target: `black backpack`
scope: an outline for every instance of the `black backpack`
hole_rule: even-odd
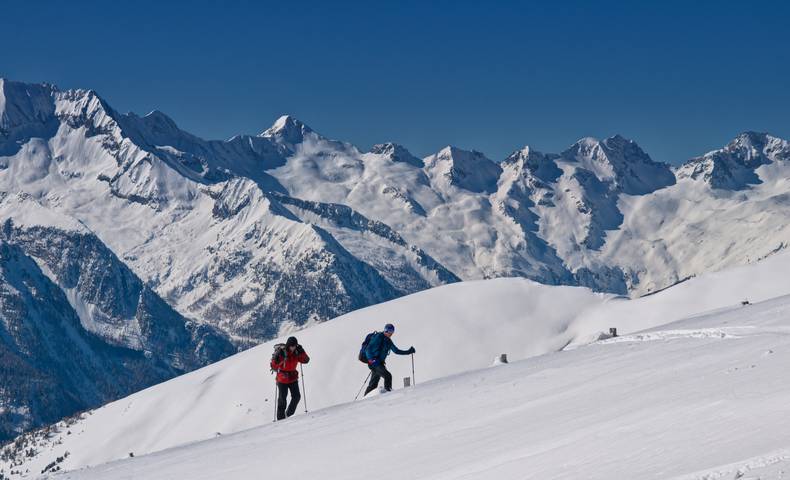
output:
[[[368,359],[366,356],[365,352],[368,345],[373,336],[379,332],[374,331],[366,335],[361,347],[358,358],[360,362],[367,364],[368,363]]]
[[[276,364],[280,363],[286,354],[286,345],[283,343],[279,343],[274,345],[274,351],[272,355],[272,362]],[[272,372],[276,371],[272,368]]]

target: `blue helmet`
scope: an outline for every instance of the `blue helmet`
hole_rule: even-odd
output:
[[[385,325],[384,330],[385,333],[394,333],[395,329],[394,325],[390,323],[389,323]]]

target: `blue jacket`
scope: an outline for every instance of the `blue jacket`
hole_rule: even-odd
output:
[[[381,364],[385,363],[386,358],[391,351],[399,355],[407,355],[411,353],[406,350],[401,350],[395,346],[391,339],[385,336],[383,332],[376,332],[370,340],[365,350],[365,355],[368,360],[377,359]]]

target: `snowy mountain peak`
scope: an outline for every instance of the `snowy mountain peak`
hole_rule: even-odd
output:
[[[502,166],[507,170],[513,171],[517,175],[534,177],[544,182],[554,182],[562,175],[562,171],[557,165],[555,161],[558,155],[550,154],[545,154],[533,149],[528,146],[526,146],[521,149],[514,152],[502,162]]]
[[[591,137],[584,137],[575,142],[571,148],[576,147],[580,148],[583,151],[590,151],[600,146],[600,142],[597,138]]]
[[[636,143],[618,134],[601,141],[593,137],[585,137],[577,141],[568,150],[564,151],[562,156],[582,162],[589,160],[613,164],[619,162],[624,162],[644,159],[647,155]]]
[[[623,137],[619,135],[614,135],[601,142],[602,147],[609,161],[613,162],[648,163],[658,165],[661,163],[653,161],[647,153],[642,150],[637,143],[632,140]]]
[[[407,163],[417,167],[422,168],[424,164],[422,160],[414,156],[404,147],[394,143],[389,142],[382,144],[376,144],[371,148],[370,153],[372,153],[385,156],[394,162],[398,162]]]
[[[525,146],[521,149],[515,151],[508,156],[501,164],[503,168],[517,169],[521,170],[526,168],[526,165],[531,156],[534,156],[536,152],[528,146]]]
[[[596,173],[599,178],[612,178],[614,174],[611,163],[604,150],[602,144],[598,139],[591,137],[584,137],[575,142],[572,146],[560,154],[565,160],[579,164],[583,167]]]
[[[626,138],[619,134],[616,134],[604,140],[604,143],[608,145],[613,144],[619,144],[621,145],[629,143],[636,143],[631,140]]]
[[[272,138],[291,145],[297,144],[302,142],[306,134],[313,132],[312,129],[302,122],[289,115],[283,115],[277,119],[273,125],[267,130],[260,134],[261,137]]]
[[[116,112],[93,90],[76,89],[74,90],[54,91],[55,109],[55,115],[59,121],[64,122],[74,129],[86,128],[88,135],[107,134],[115,133],[118,140],[120,126],[118,120],[121,116]]]
[[[566,161],[575,163],[594,174],[600,181],[611,182],[613,186],[628,194],[637,195],[647,194],[675,183],[675,177],[669,165],[660,162],[656,162],[633,141],[625,138],[620,135],[615,135],[602,141],[589,137],[584,138],[578,141],[561,155]]]
[[[477,193],[493,193],[496,189],[498,179],[502,171],[501,167],[477,151],[467,151],[452,146],[448,146],[438,152],[424,159],[425,168],[434,183],[440,190],[444,190],[451,185]]]
[[[740,134],[723,149],[735,153],[746,165],[755,164],[759,165],[776,161],[782,161],[790,159],[790,143],[767,133],[760,133],[751,131],[747,131]]]
[[[290,115],[286,114],[281,116],[277,119],[269,130],[274,132],[281,131],[296,125],[300,123],[299,121]]]
[[[714,189],[741,190],[762,182],[756,170],[762,166],[777,162],[785,162],[790,161],[790,144],[786,141],[768,134],[748,131],[739,135],[723,148],[709,152],[704,155],[690,160],[678,169],[678,178],[686,178],[704,181]]]
[[[451,162],[460,166],[469,166],[477,164],[483,168],[485,168],[491,165],[497,166],[497,164],[488,158],[481,152],[474,150],[464,150],[454,146],[449,145],[441,150],[435,155],[439,159]]]
[[[734,138],[730,143],[743,143],[760,144],[769,141],[777,139],[777,137],[773,136],[766,132],[759,132],[748,130],[741,133]]]
[[[153,110],[143,117],[143,118],[150,127],[157,130],[162,133],[180,134],[181,132],[174,120],[159,110]]]

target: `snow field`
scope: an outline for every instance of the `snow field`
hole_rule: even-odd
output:
[[[507,353],[511,362],[542,355],[528,364],[535,368],[555,357],[543,355],[564,350],[557,358],[573,359],[568,350],[599,351],[613,363],[601,363],[596,370],[585,370],[595,378],[629,367],[628,361],[617,364],[618,356],[635,348],[715,340],[725,346],[750,336],[750,323],[660,327],[665,333],[635,332],[695,315],[689,322],[701,322],[703,312],[711,310],[723,316],[756,313],[755,305],[740,306],[740,299],[746,296],[754,302],[790,293],[790,286],[784,280],[790,256],[778,255],[757,264],[693,279],[653,296],[630,300],[592,292],[584,288],[543,286],[520,278],[461,283],[437,288],[354,312],[296,334],[313,359],[304,369],[310,415],[322,417],[334,410],[317,410],[348,403],[354,398],[367,374],[367,368],[355,358],[364,335],[392,321],[397,328],[393,341],[402,348],[416,346],[416,378],[419,388],[382,397],[394,399],[424,393],[424,382],[448,377],[488,367],[497,354]],[[273,416],[274,387],[268,364],[273,344],[284,339],[277,339],[212,365],[148,389],[102,407],[70,427],[71,436],[61,430],[35,458],[26,459],[26,468],[38,472],[56,457],[71,453],[61,466],[67,470],[129,457],[131,451],[137,456],[269,424]],[[397,390],[402,384],[402,378],[411,375],[410,358],[393,355],[387,360]],[[622,336],[590,347],[578,348],[603,337],[609,326],[616,326]],[[570,376],[570,381],[545,388],[575,390],[576,377]],[[674,358],[657,356],[650,361],[672,368]],[[631,391],[629,382],[613,388],[620,396]],[[293,424],[303,415],[301,405]],[[552,374],[549,368],[536,376]],[[424,402],[441,403],[435,397]]]
[[[451,376],[356,403],[340,405],[249,430],[64,475],[69,480],[146,478],[235,479],[276,478],[285,474],[298,478],[349,479],[542,479],[680,478],[689,479],[782,478],[790,469],[790,417],[786,415],[790,392],[784,373],[790,358],[790,295],[756,305],[677,322],[667,327],[668,336],[656,341],[640,341],[638,334],[627,341],[603,341],[573,350],[533,357],[519,362]],[[722,325],[739,330],[739,336],[695,335]]]

